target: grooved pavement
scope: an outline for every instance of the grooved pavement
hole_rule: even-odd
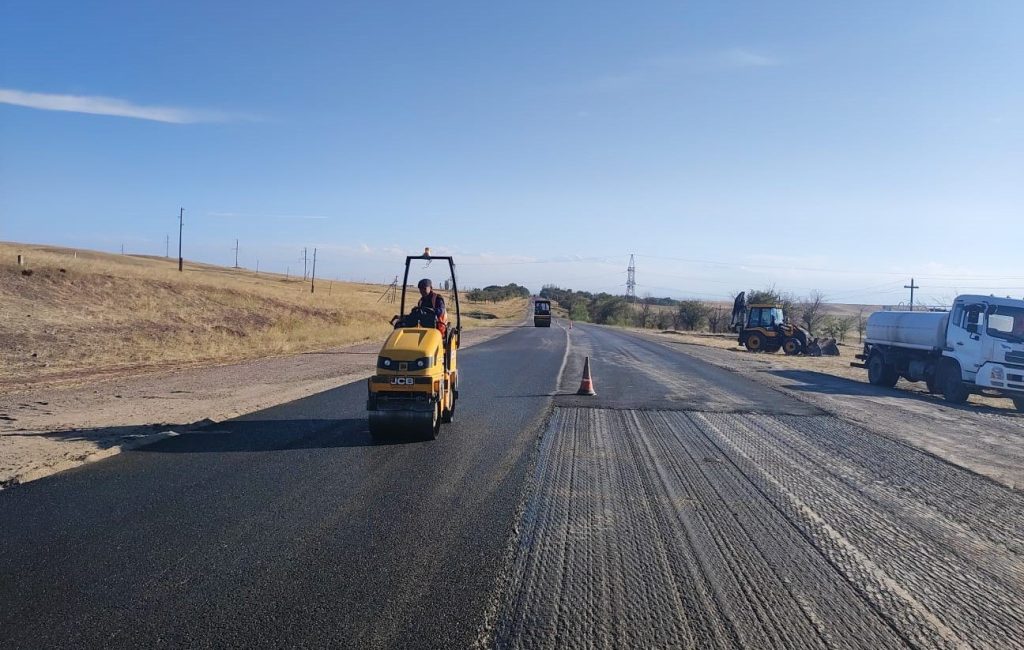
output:
[[[573,375],[569,373],[544,437],[512,567],[512,585],[499,616],[494,644],[498,647],[886,648],[907,647],[1024,647],[1024,497],[1010,490],[897,441],[873,435],[839,419],[794,404],[782,395],[765,396],[757,385],[715,381],[702,401],[700,383],[716,377],[717,369],[690,370],[692,358],[602,327],[574,329],[573,348],[592,355],[598,399],[570,396]],[[640,408],[627,407],[629,391],[641,391]]]

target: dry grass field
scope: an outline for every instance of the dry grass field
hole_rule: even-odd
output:
[[[125,256],[48,246],[0,243],[0,391],[8,392],[39,384],[79,383],[85,379],[177,367],[188,367],[325,349],[363,341],[382,341],[399,306],[380,300],[385,286],[319,280],[312,295],[307,282],[279,275],[186,262],[184,272],[178,273],[176,259]],[[527,299],[475,304],[462,300],[463,324],[466,329],[510,324],[525,317]],[[25,255],[25,266],[16,265],[17,254]]]

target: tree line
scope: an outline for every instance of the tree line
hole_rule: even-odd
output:
[[[479,289],[471,289],[465,293],[469,301],[484,302],[497,302],[517,298],[526,298],[530,297],[531,293],[529,289],[514,283],[510,283],[503,286],[492,285]]]
[[[539,296],[553,301],[567,311],[573,320],[612,325],[720,333],[730,331],[732,307],[696,299],[678,300],[646,296],[631,303],[624,296],[563,289],[556,286],[545,286]],[[850,330],[856,331],[862,338],[866,321],[864,310],[855,315],[842,316],[826,313],[827,299],[821,292],[813,291],[807,296],[799,298],[771,287],[746,291],[746,304],[777,304],[781,306],[788,320],[804,327],[814,336],[827,336],[843,341]]]

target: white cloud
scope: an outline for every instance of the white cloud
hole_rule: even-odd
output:
[[[166,123],[183,124],[207,122],[223,122],[256,119],[249,116],[218,111],[182,108],[138,105],[121,99],[99,96],[47,94],[0,88],[0,103],[42,110],[61,111],[132,118]]]
[[[743,49],[733,49],[717,53],[712,59],[716,61],[723,67],[741,68],[756,67],[768,67],[780,65],[780,61],[775,58]]]
[[[644,85],[662,83],[668,80],[686,75],[733,69],[762,68],[781,65],[781,61],[777,58],[761,53],[742,48],[731,49],[686,55],[666,55],[648,58],[640,62],[630,69],[596,79],[584,85],[584,90],[594,92],[616,92],[628,90]]]

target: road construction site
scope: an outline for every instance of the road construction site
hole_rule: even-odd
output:
[[[0,492],[2,600],[0,639],[6,647],[182,645],[339,645],[369,647],[1020,647],[1024,632],[1024,495],[1020,494],[1022,416],[984,406],[953,406],[919,395],[842,380],[818,385],[808,376],[772,372],[763,355],[744,355],[670,340],[557,320],[551,328],[518,327],[464,351],[460,363],[473,385],[464,391],[458,416],[434,441],[374,441],[366,427],[364,381],[350,383],[246,415],[198,426],[195,430]],[[584,360],[589,357],[596,396],[577,396]]]

